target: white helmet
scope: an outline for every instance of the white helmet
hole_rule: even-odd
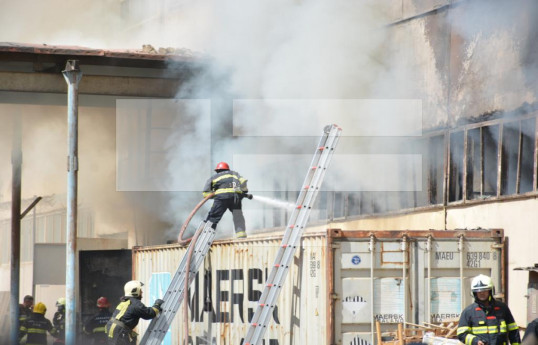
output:
[[[473,294],[477,292],[485,291],[489,290],[492,291],[492,295],[494,292],[494,286],[490,277],[482,274],[481,274],[473,278],[473,279],[471,283],[471,290]]]
[[[141,297],[141,289],[144,284],[143,283],[139,281],[134,280],[127,282],[124,286],[124,288],[125,296],[137,297],[135,298]]]

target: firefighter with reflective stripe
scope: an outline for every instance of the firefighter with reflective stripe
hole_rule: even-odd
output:
[[[54,327],[52,331],[54,338],[53,345],[60,345],[65,344],[65,309],[66,301],[64,297],[60,297],[56,302],[57,311],[54,314],[52,322]]]
[[[493,298],[494,291],[494,287],[490,277],[483,275],[478,275],[471,281],[471,291],[476,301],[463,310],[460,317],[457,333],[459,340],[467,345],[506,345],[509,343],[513,345],[519,345],[521,342],[519,332],[519,328],[514,319],[510,310],[506,304]]]
[[[147,307],[141,302],[142,294],[142,289],[143,283],[139,281],[134,280],[126,283],[124,287],[125,295],[113,313],[105,328],[107,335],[107,340],[109,345],[127,345],[136,344],[137,333],[132,330],[137,326],[140,318],[147,320],[155,318],[161,311],[161,306],[164,301],[158,298],[152,307]]]
[[[20,326],[21,328],[25,321],[29,318],[32,313],[34,301],[33,297],[29,295],[26,295],[23,300],[23,304],[19,304],[19,328]],[[20,338],[23,335],[19,335]]]
[[[83,327],[83,331],[87,336],[89,340],[88,345],[107,344],[107,335],[105,331],[105,327],[112,315],[112,314],[109,310],[110,305],[106,297],[101,297],[97,299],[97,305],[99,312],[86,321]]]
[[[21,326],[21,336],[20,343],[28,345],[47,345],[47,332],[52,333],[53,326],[51,322],[44,316],[46,312],[46,307],[41,301],[35,305],[31,314],[24,322]],[[22,339],[25,335],[26,339]]]
[[[231,210],[235,229],[236,238],[246,238],[245,225],[245,219],[242,210],[242,197],[252,198],[252,195],[248,194],[247,180],[238,173],[229,169],[229,165],[225,162],[219,162],[215,169],[216,174],[206,181],[203,191],[204,198],[211,193],[215,193],[213,197],[214,201],[206,220],[213,223],[212,227],[215,229],[218,223],[221,219],[226,210]]]

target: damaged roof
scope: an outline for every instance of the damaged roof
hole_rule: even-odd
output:
[[[138,50],[114,50],[98,49],[75,46],[64,46],[41,44],[32,44],[5,42],[0,42],[0,60],[5,61],[53,62],[62,63],[69,59],[77,59],[83,64],[110,65],[128,67],[159,68],[164,68],[171,64],[193,63],[200,60],[200,56],[197,56],[192,52],[186,49],[176,48],[162,48],[156,49],[149,45],[144,45],[142,49]]]

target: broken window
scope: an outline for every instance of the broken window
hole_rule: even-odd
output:
[[[478,199],[482,198],[493,197],[497,195],[498,155],[499,125],[490,125],[471,129],[467,131],[467,160],[466,199]]]
[[[442,204],[443,189],[444,167],[445,148],[444,141],[445,135],[439,135],[428,138],[428,142],[426,159],[424,163],[427,173],[423,176],[427,176],[427,188],[422,190],[427,191],[428,203],[431,205]]]
[[[363,191],[361,192],[360,193],[360,202],[359,200],[360,208],[360,214],[364,215],[365,214],[370,214],[374,213],[374,203],[373,192]]]
[[[413,142],[411,152],[420,154],[422,158],[422,166],[421,177],[422,183],[414,188],[412,192],[401,192],[401,205],[405,207],[418,207],[432,205],[442,204],[443,196],[443,188],[445,160],[445,134],[439,134],[437,135],[427,136]],[[416,175],[418,172],[414,172]]]
[[[333,192],[331,193],[332,199],[332,215],[331,219],[333,219],[342,218],[346,216],[346,205],[347,193],[339,192]]]
[[[535,141],[535,118],[518,121],[514,121],[503,124],[501,170],[501,195],[509,195],[525,193],[533,190],[534,143]]]
[[[346,216],[350,216],[359,215],[360,213],[360,192],[349,192],[347,193],[348,197],[348,212]]]
[[[464,134],[463,130],[456,132],[450,133],[449,174],[449,186],[448,201],[451,202],[462,200],[463,194],[463,172]]]

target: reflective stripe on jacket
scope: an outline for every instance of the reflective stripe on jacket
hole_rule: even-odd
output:
[[[504,303],[491,298],[490,305],[491,306],[487,307],[475,302],[465,308],[460,317],[457,333],[459,340],[467,345],[477,345],[478,341],[481,340],[488,345],[507,345],[508,341],[513,345],[520,345],[520,340],[519,329],[507,305]]]
[[[20,328],[21,337],[25,335],[27,336],[26,343],[28,345],[47,345],[47,331],[50,333],[52,329],[52,323],[41,314],[37,313],[32,313],[31,316],[26,319]]]
[[[230,197],[236,194],[248,193],[247,180],[238,173],[234,171],[229,170],[225,170],[218,173],[214,175],[209,179],[207,181],[204,187],[203,192],[204,197],[211,193],[215,193],[215,197]]]
[[[105,327],[113,314],[107,309],[102,308],[97,314],[92,317],[84,324],[83,329],[84,333],[91,337],[94,341],[99,340],[106,340],[106,334]]]
[[[109,338],[113,338],[115,329],[120,326],[113,320],[118,320],[128,328],[131,332],[137,325],[140,318],[148,320],[156,317],[159,313],[158,309],[151,307],[147,307],[137,298],[125,296],[116,308],[106,326],[106,331]]]

